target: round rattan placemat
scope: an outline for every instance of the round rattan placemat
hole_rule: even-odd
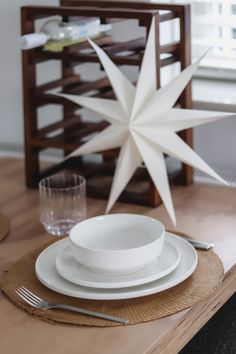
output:
[[[9,218],[5,215],[1,213],[0,214],[0,242],[4,240],[8,234],[10,230],[10,223]]]
[[[193,275],[183,282],[173,288],[160,293],[143,297],[123,300],[111,300],[107,301],[99,300],[88,300],[69,297],[55,292],[47,288],[37,280],[34,270],[34,266],[36,258],[44,248],[55,241],[55,239],[31,252],[15,263],[4,276],[1,282],[1,287],[3,292],[9,300],[21,309],[48,322],[56,322],[80,325],[105,327],[108,326],[116,326],[121,324],[105,320],[82,315],[76,313],[60,310],[41,310],[33,308],[22,301],[15,292],[16,287],[23,285],[39,296],[52,302],[69,304],[125,318],[129,320],[129,324],[135,324],[157,319],[177,312],[192,306],[214,291],[222,281],[224,272],[222,263],[216,254],[212,250],[208,251],[198,251],[198,265]]]

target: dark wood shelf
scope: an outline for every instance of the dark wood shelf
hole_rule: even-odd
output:
[[[65,168],[73,168],[86,177],[88,186],[88,195],[100,198],[108,197],[118,151],[117,149],[98,153],[102,162],[95,164],[88,163],[85,158],[69,159],[44,171],[40,170],[40,160],[39,155],[42,150],[52,148],[63,150],[65,155],[73,151],[85,142],[87,136],[97,133],[107,127],[108,123],[104,121],[95,123],[86,121],[79,106],[59,96],[55,95],[53,90],[69,94],[108,98],[114,98],[114,94],[107,76],[97,79],[85,80],[80,76],[80,67],[85,63],[91,66],[100,62],[88,41],[65,46],[61,52],[54,52],[47,50],[42,47],[22,52],[24,101],[25,151],[26,183],[28,187],[36,187],[40,179],[46,175],[53,173]],[[71,16],[99,17],[103,23],[116,23],[133,19],[137,24],[145,29],[145,36],[127,40],[114,40],[111,34],[104,35],[93,40],[104,49],[117,66],[140,67],[145,49],[146,41],[152,19],[155,18],[156,38],[157,73],[157,88],[160,87],[161,68],[179,62],[182,70],[190,64],[190,5],[173,5],[145,3],[72,0],[61,0],[61,6],[56,7],[48,6],[25,6],[21,8],[22,28],[22,35],[34,32],[36,20],[56,15],[62,16],[65,21]],[[162,202],[145,168],[140,168],[137,172],[121,196],[121,200],[154,206]],[[40,63],[46,63],[54,59],[61,64],[61,77],[38,85],[36,83],[36,65]],[[178,18],[180,40],[163,45],[160,44],[160,23],[171,21]],[[40,108],[49,105],[58,105],[62,107],[63,117],[55,117],[55,121],[42,127],[38,112]],[[188,85],[178,101],[178,106],[187,108],[191,108],[191,85]],[[183,165],[178,178],[181,183],[188,184],[192,182],[192,168]],[[182,138],[190,145],[192,145],[192,129],[181,132]],[[98,70],[102,73],[102,66],[98,65]]]

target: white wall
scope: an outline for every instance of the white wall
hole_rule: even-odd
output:
[[[22,150],[23,142],[23,130],[22,99],[21,55],[18,43],[18,39],[20,32],[20,6],[25,4],[38,5],[57,5],[58,0],[0,0],[0,40],[1,38],[0,60],[0,149],[11,150]],[[236,141],[235,137],[236,131],[236,119],[231,119],[225,121],[211,124],[195,129],[195,143],[196,151],[208,162],[214,165],[236,166],[235,158],[236,146]],[[41,70],[42,82],[48,75],[49,71],[52,72],[52,66],[51,69]],[[43,109],[40,115],[44,115],[43,120],[45,124],[49,119],[50,114],[46,114]],[[122,28],[125,37],[131,28],[122,27]],[[84,75],[88,77],[92,74],[84,69]],[[212,97],[211,89],[209,88],[208,97]],[[195,89],[197,97],[199,93],[199,89]],[[165,27],[164,32],[168,33]],[[121,28],[118,33],[121,34]]]
[[[194,141],[195,151],[207,162],[214,168],[229,168],[233,170],[236,175],[236,116],[213,123],[208,124],[194,128]]]
[[[19,48],[20,22],[20,7],[27,4],[36,5],[58,5],[58,0],[0,0],[0,73],[0,144],[0,148],[9,148],[21,149],[23,142],[23,127],[22,104],[22,89],[21,66],[21,52]]]
[[[194,129],[194,141],[195,149],[204,160],[212,165],[221,168],[230,168],[236,172],[236,114],[231,117],[212,123],[200,126]],[[206,110],[219,111],[236,112],[236,83],[232,81],[232,82],[212,80],[208,81],[200,79],[194,79],[193,86],[193,90],[194,108]]]

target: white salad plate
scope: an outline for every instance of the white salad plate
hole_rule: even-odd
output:
[[[75,259],[72,254],[70,239],[64,239],[64,247],[58,254],[56,258],[56,268],[58,272],[62,277],[71,282],[76,284],[93,288],[122,288],[144,284],[159,279],[168,274],[176,268],[180,260],[180,253],[178,249],[172,241],[166,240],[165,239],[162,254],[142,269],[133,273],[125,275],[105,275],[93,272]]]
[[[44,250],[38,257],[36,261],[35,268],[36,276],[40,282],[50,289],[62,294],[74,297],[87,299],[106,300],[124,299],[145,296],[160,292],[171,288],[187,279],[194,271],[197,265],[197,253],[193,246],[189,242],[178,236],[167,232],[165,238],[177,247],[180,253],[180,261],[175,270],[160,279],[144,284],[125,288],[109,289],[91,288],[71,283],[60,276],[56,269],[55,261],[58,254],[65,246],[64,240],[56,242]]]

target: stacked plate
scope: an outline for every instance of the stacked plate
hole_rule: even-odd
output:
[[[193,246],[187,241],[171,233],[165,231],[164,226],[158,221],[146,216],[131,214],[112,214],[88,219],[78,224],[71,230],[69,238],[58,241],[47,248],[38,256],[35,267],[37,278],[47,287],[59,293],[70,296],[89,299],[103,299],[107,300],[139,297],[156,293],[169,289],[185,280],[193,273],[197,265],[197,254]]]

